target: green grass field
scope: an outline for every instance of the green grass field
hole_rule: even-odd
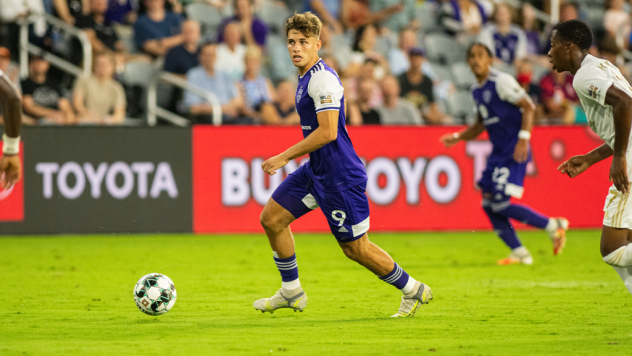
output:
[[[600,260],[598,231],[571,231],[565,252],[553,258],[548,238],[541,232],[522,232],[522,240],[535,256],[534,266],[495,266],[495,262],[509,253],[493,233],[424,233],[372,234],[371,239],[390,253],[410,274],[433,287],[434,301],[420,309],[413,319],[390,319],[399,306],[400,292],[344,257],[332,236],[296,235],[301,283],[309,296],[309,305],[302,314],[284,308],[271,315],[254,311],[253,300],[272,295],[281,283],[264,235],[235,236],[153,235],[0,238],[0,281],[3,307],[0,312],[0,355],[155,355],[159,354],[188,355],[396,355],[420,354],[439,355],[632,355],[632,298],[615,272]],[[168,314],[154,318],[141,313],[133,302],[132,291],[137,279],[148,272],[162,272],[174,280],[178,293],[178,301]]]

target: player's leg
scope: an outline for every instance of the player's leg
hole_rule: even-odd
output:
[[[265,298],[255,301],[253,305],[258,310],[272,312],[279,308],[291,308],[302,311],[307,302],[307,298],[300,284],[293,236],[289,225],[298,218],[318,207],[306,188],[308,181],[300,168],[285,179],[281,185],[277,188],[264,208],[260,217],[261,224],[265,231],[272,249],[275,263],[281,275],[282,281],[282,287],[270,298]]]
[[[524,189],[523,184],[526,173],[527,163],[508,162],[502,166],[496,166],[492,175],[492,209],[496,214],[519,221],[525,224],[547,231],[553,244],[554,255],[560,254],[566,242],[566,236],[565,232],[568,228],[568,220],[560,217],[556,218],[547,217],[527,206],[510,202],[511,197],[518,198],[522,198]]]
[[[606,200],[606,202],[601,241],[601,253],[605,262],[613,267],[620,276],[628,290],[632,293],[632,200],[629,200],[629,195],[623,195],[611,186],[610,193]]]
[[[399,266],[393,260],[387,253],[369,240],[367,232],[369,228],[369,208],[364,186],[356,186],[340,192],[332,193],[325,193],[312,190],[313,195],[317,198],[319,204],[328,221],[332,232],[347,257],[363,266],[375,274],[382,280],[401,290],[404,295],[399,312],[395,316],[413,316],[418,307],[422,304],[428,303],[432,297],[432,293],[429,287],[417,281],[411,277]]]

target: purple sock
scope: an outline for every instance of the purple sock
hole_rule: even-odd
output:
[[[507,217],[498,214],[493,211],[489,203],[483,202],[483,209],[487,215],[494,229],[497,234],[505,243],[509,247],[513,250],[514,249],[522,246],[521,242],[518,237],[511,223]]]
[[[386,275],[379,278],[383,281],[392,285],[399,289],[403,289],[406,285],[409,279],[409,275],[396,263],[394,263],[394,267],[392,271]]]
[[[286,258],[278,258],[274,257],[275,262],[280,273],[282,277],[282,282],[290,282],[295,280],[299,278],[296,256],[295,254],[290,257]]]
[[[504,208],[497,210],[493,204],[492,209],[498,214],[521,222],[537,228],[543,229],[548,225],[549,218],[537,212],[526,206],[518,204],[510,204]]]

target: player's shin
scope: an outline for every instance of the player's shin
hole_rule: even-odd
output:
[[[632,244],[628,244],[628,245],[620,247],[603,258],[604,262],[612,266],[619,275],[623,281],[627,289],[632,293]]]
[[[279,258],[277,252],[273,251],[274,259],[282,278],[282,288],[288,290],[293,290],[300,287],[296,254],[293,255],[287,258]]]

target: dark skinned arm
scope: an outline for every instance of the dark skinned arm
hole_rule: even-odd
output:
[[[16,88],[8,79],[5,75],[0,75],[0,105],[3,109],[4,129],[6,135],[10,138],[19,138],[22,119],[21,102],[21,98]],[[15,154],[9,154],[3,153],[0,159],[0,176],[4,176],[0,184],[4,189],[8,189],[21,179],[22,172],[20,158]]]
[[[269,159],[262,163],[262,170],[270,175],[276,174],[276,171],[284,166],[291,160],[312,152],[337,139],[339,112],[338,110],[329,110],[317,113],[317,118],[319,125],[314,131],[301,141],[282,153]]]

